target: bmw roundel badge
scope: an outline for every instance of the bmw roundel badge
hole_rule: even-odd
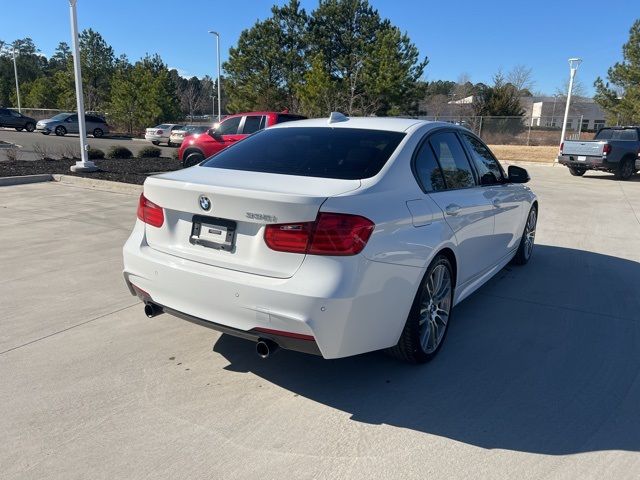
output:
[[[211,203],[210,199],[206,196],[202,194],[199,198],[199,204],[203,211],[209,211],[211,207]]]

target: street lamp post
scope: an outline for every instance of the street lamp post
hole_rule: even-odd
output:
[[[566,128],[568,117],[573,86],[574,80],[578,67],[582,61],[580,58],[571,58],[568,60],[570,68],[570,79],[569,84],[566,104],[564,117],[561,137],[560,144],[564,141],[566,132]]]
[[[88,159],[88,146],[86,142],[86,130],[81,69],[78,35],[76,6],[77,0],[69,0],[73,55],[77,106],[81,155],[81,160],[71,167],[71,171],[76,172],[92,172],[97,170],[96,165]]]
[[[14,72],[15,76],[16,90],[18,106],[18,110],[21,114],[21,103],[19,85],[17,66],[16,59],[16,52],[15,45],[14,43],[13,50],[13,56]]]
[[[217,82],[218,104],[218,122],[222,121],[221,120],[221,80],[220,49],[220,36],[218,32],[214,31],[209,31],[210,34],[215,35],[216,39],[217,59]]]

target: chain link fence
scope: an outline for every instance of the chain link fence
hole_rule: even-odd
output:
[[[432,121],[440,121],[463,126],[474,132],[488,144],[499,145],[555,146],[561,142],[562,122],[564,117],[558,116],[549,117],[535,116],[517,116],[512,117],[504,116],[420,116],[415,118]],[[565,139],[576,139],[589,140],[593,138],[597,130],[605,126],[605,122],[586,118],[582,115],[568,117]]]

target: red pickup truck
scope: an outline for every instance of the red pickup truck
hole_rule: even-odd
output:
[[[258,131],[278,123],[305,119],[306,117],[285,112],[246,112],[227,116],[214,128],[205,133],[188,137],[183,141],[178,152],[178,157],[184,167],[190,167],[217,153],[232,144]]]

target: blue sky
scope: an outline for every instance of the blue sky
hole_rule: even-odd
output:
[[[370,0],[372,5],[410,36],[421,52],[431,60],[424,74],[427,80],[455,80],[464,72],[475,82],[489,82],[493,73],[500,68],[506,71],[517,64],[527,65],[534,70],[535,90],[550,93],[563,84],[568,76],[567,58],[575,55],[585,59],[577,75],[589,93],[593,93],[592,83],[598,75],[605,76],[608,67],[621,58],[621,47],[628,37],[628,31],[635,18],[640,18],[640,0],[623,0],[612,3],[591,0],[575,1],[566,0],[490,1]],[[99,31],[114,48],[117,54],[126,53],[133,61],[147,53],[159,53],[166,63],[186,75],[215,74],[215,40],[206,32],[212,29],[221,32],[223,62],[230,46],[235,44],[241,31],[269,15],[272,0],[244,0],[240,3],[208,0],[105,0],[78,0],[79,29],[90,28]],[[70,41],[68,0],[31,0],[27,3],[14,3],[3,8],[0,39],[7,41],[30,36],[45,55],[50,55],[59,41]],[[302,4],[310,12],[317,4],[317,0],[303,0]]]

